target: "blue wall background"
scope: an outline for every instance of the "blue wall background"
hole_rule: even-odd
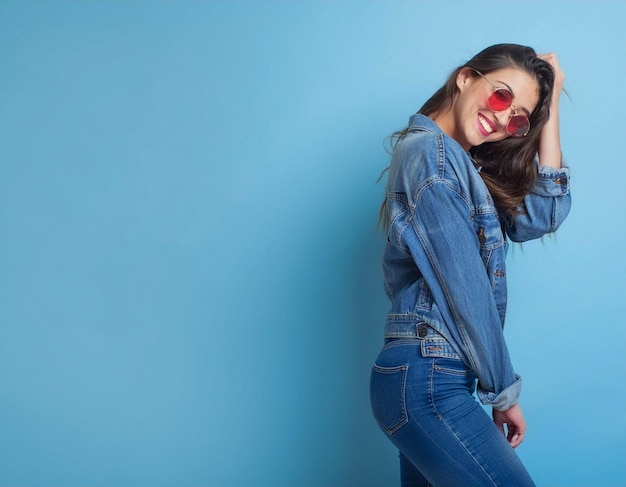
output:
[[[519,452],[540,486],[611,487],[626,485],[626,403],[624,135],[626,58],[625,1],[525,1],[522,7],[499,1],[213,2],[185,1],[40,2],[3,0],[0,4],[0,485],[4,487],[145,486],[374,486],[398,484],[396,453],[371,419],[368,398],[369,367],[379,349],[386,307],[379,264],[382,237],[374,228],[384,185],[375,182],[388,160],[382,140],[400,127],[456,66],[495,42],[517,42],[559,54],[572,100],[562,100],[562,145],[573,170],[574,208],[557,236],[515,248],[509,257],[511,301],[506,332],[516,367],[525,379],[523,403],[530,431]]]

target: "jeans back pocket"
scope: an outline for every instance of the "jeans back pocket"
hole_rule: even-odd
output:
[[[406,382],[408,365],[403,365],[392,367],[382,367],[375,364],[372,368],[370,383],[370,397],[373,414],[381,428],[388,434],[392,434],[408,422],[405,399]]]

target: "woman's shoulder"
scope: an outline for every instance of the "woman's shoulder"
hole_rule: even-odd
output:
[[[404,153],[407,155],[419,155],[423,154],[426,155],[430,154],[437,155],[444,143],[443,141],[442,134],[435,132],[422,130],[418,128],[411,128],[398,143],[396,146],[395,151]]]
[[[453,177],[455,172],[473,167],[473,163],[469,154],[461,148],[456,141],[440,131],[435,131],[415,129],[411,129],[397,145],[394,150],[394,157],[400,164],[419,165],[428,168],[430,172],[435,172],[442,175],[447,174]],[[446,167],[454,170],[446,172]]]

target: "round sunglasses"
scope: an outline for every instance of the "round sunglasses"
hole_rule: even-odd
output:
[[[471,68],[489,84],[493,91],[488,100],[489,107],[494,112],[500,112],[512,107],[513,111],[506,126],[506,131],[510,136],[517,137],[522,137],[527,135],[530,130],[530,122],[527,116],[518,113],[516,106],[512,104],[513,97],[512,92],[505,88],[498,88],[481,73],[475,69]]]

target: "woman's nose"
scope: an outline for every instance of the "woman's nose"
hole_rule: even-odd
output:
[[[494,114],[498,123],[502,128],[506,127],[507,124],[512,114],[512,107],[511,107],[499,112],[494,112]]]

